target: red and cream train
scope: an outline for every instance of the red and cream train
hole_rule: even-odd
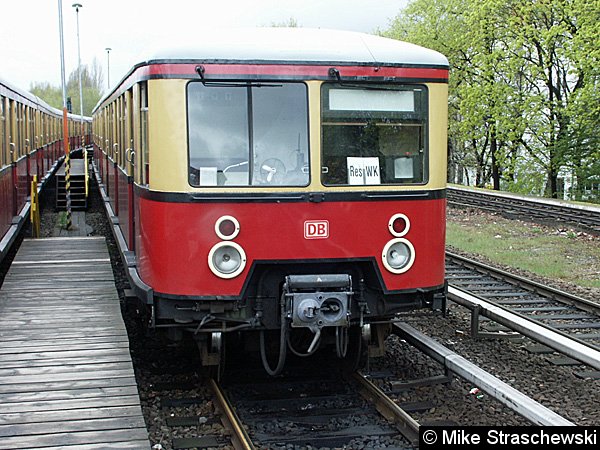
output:
[[[198,36],[196,46],[163,51],[133,67],[113,91],[96,106],[93,120],[96,166],[109,203],[132,285],[151,313],[152,326],[193,332],[201,346],[204,364],[218,364],[225,334],[243,334],[248,345],[260,350],[266,370],[274,375],[282,370],[288,350],[304,355],[331,344],[340,358],[355,358],[365,340],[380,345],[390,321],[397,312],[426,307],[441,308],[445,300],[444,263],[448,61],[442,54],[407,43],[360,33],[323,30],[267,28]],[[277,355],[269,357],[271,346]]]
[[[51,107],[39,98],[1,79],[0,81],[0,259],[5,255],[25,221],[29,210],[29,199],[31,182],[34,174],[41,183],[46,181],[59,160],[64,156],[63,125],[63,112]],[[68,114],[69,149],[76,149],[80,147],[85,134],[89,134],[91,122],[89,118]]]

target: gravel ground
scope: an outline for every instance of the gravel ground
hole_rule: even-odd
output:
[[[528,395],[550,409],[579,425],[600,425],[600,379],[579,379],[574,372],[580,370],[591,370],[583,366],[557,366],[549,362],[543,355],[533,354],[526,350],[526,346],[534,344],[531,340],[524,338],[516,340],[498,339],[481,339],[475,340],[470,337],[470,315],[464,308],[451,304],[447,318],[431,315],[427,318],[421,317],[408,321],[416,328],[467,359],[485,369],[513,387]],[[462,415],[461,424],[469,423],[478,424],[480,418],[477,414]],[[446,392],[441,391],[441,398],[445,398]],[[505,424],[502,420],[496,424]]]
[[[198,358],[193,347],[172,344],[152,334],[148,334],[137,309],[125,305],[124,289],[129,288],[102,205],[94,184],[85,221],[93,228],[92,234],[106,237],[112,260],[116,283],[130,336],[132,354],[144,413],[152,444],[161,444],[163,449],[170,449],[172,437],[223,435],[223,429],[215,413],[210,394],[199,370]],[[529,353],[525,348],[530,340],[473,340],[469,334],[470,325],[468,311],[458,306],[450,304],[448,317],[426,313],[405,315],[405,319],[413,326],[558,413],[579,425],[600,425],[600,381],[576,378],[572,367],[551,365],[543,356]],[[527,421],[486,395],[480,396],[469,394],[474,385],[455,379],[450,386],[438,385],[419,388],[396,395],[399,402],[431,401],[432,407],[415,415],[424,424],[499,425],[527,425]],[[387,386],[390,380],[408,380],[443,374],[440,366],[392,335],[387,341],[388,349],[385,357],[371,362],[370,367],[373,373],[385,371],[391,374],[376,379],[379,384]],[[49,236],[58,216],[53,209],[53,195],[49,191],[43,198],[48,206],[42,208],[43,236]],[[173,416],[191,416],[201,417],[198,426],[172,428],[166,425],[166,419]],[[194,397],[197,403],[177,406],[164,406],[164,399]],[[0,267],[3,274],[10,259],[10,255]],[[576,291],[582,295],[591,292],[582,288]],[[23,236],[30,233],[26,226]],[[559,284],[563,289],[572,287]]]

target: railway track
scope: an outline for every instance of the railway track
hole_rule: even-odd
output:
[[[223,386],[224,397],[228,398],[241,422],[239,428],[247,427],[247,434],[253,441],[256,448],[282,449],[291,448],[382,448],[412,448],[418,444],[418,424],[404,411],[380,390],[363,376],[357,373],[349,375],[332,367],[331,370],[316,369],[313,363],[297,367],[283,378],[277,379],[262,376],[240,377],[225,382]]]
[[[505,411],[512,408],[527,423],[547,425],[566,425],[571,423],[561,417],[405,324],[395,324],[393,332],[409,344],[411,357],[420,350],[439,364],[435,371],[445,371],[443,376],[409,381],[388,372],[384,381],[377,373],[346,373],[336,368],[331,358],[324,358],[319,362],[304,360],[286,369],[284,376],[275,378],[266,376],[259,365],[246,364],[231,367],[222,383],[200,377],[193,369],[193,362],[166,371],[156,370],[156,376],[143,396],[147,417],[154,417],[162,437],[153,439],[157,450],[200,448],[231,449],[370,448],[409,449],[418,447],[419,425],[414,416],[443,406],[440,402],[452,401],[464,402],[470,399],[464,395],[464,384],[454,384],[453,377],[463,378],[467,383],[477,385],[507,406],[506,410],[498,409],[499,421],[506,423]],[[397,392],[413,391],[412,396],[423,397],[422,387],[437,385],[445,392],[453,391],[452,397],[443,396],[419,401],[403,401]],[[169,363],[171,358],[180,360],[183,354],[172,353],[163,363]],[[477,405],[465,405],[465,410]],[[460,421],[462,414],[455,418]]]
[[[552,347],[568,356],[549,359],[553,363],[563,365],[576,365],[583,362],[597,369],[596,372],[584,371],[579,374],[585,377],[600,377],[600,369],[596,360],[600,350],[600,304],[557,290],[475,261],[447,252],[446,257],[446,270],[449,286],[472,295],[513,314],[516,318],[526,320],[523,325],[517,325],[515,320],[508,318],[506,324],[511,328],[526,332],[533,327],[527,323],[539,326],[542,334],[546,330],[554,336],[568,340],[560,348]],[[498,335],[506,330],[493,321],[484,322],[479,320],[479,305],[470,304],[473,311],[471,331],[473,336]],[[542,353],[553,353],[549,346],[533,346],[530,351]],[[581,348],[581,354],[575,351]]]
[[[510,218],[526,218],[544,223],[558,223],[572,225],[600,236],[600,207],[591,204],[587,205],[577,204],[558,200],[538,198],[481,189],[469,189],[453,186],[448,186],[447,191],[448,206],[467,208],[476,208],[500,214]]]

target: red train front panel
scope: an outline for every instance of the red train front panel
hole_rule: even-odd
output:
[[[278,262],[290,262],[345,260],[373,258],[383,281],[382,292],[438,288],[444,284],[445,199],[386,201],[327,201],[319,203],[301,202],[220,202],[176,203],[137,198],[139,227],[137,239],[138,269],[143,282],[153,287],[156,295],[203,297],[226,296],[239,298],[254,263],[263,261]],[[215,223],[223,216],[233,216],[239,223],[239,233],[232,241],[243,248],[246,259],[245,267],[239,275],[229,279],[218,277],[210,269],[208,259],[211,248],[223,240],[215,233]],[[407,240],[414,248],[414,263],[405,273],[394,274],[383,265],[383,254],[386,244],[393,239]],[[389,229],[391,217],[401,214],[407,218],[394,235]]]

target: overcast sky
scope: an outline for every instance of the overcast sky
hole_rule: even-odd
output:
[[[139,58],[141,51],[161,47],[170,40],[179,42],[183,39],[193,42],[195,33],[204,28],[266,26],[287,21],[293,17],[302,27],[325,28],[370,32],[378,28],[386,28],[392,18],[396,16],[407,0],[191,0],[169,0],[158,2],[147,0],[63,0],[63,11],[66,76],[77,67],[76,14],[72,4],[77,2],[83,5],[79,13],[81,52],[82,64],[91,64],[95,57],[103,67],[106,84],[107,55],[106,48],[110,46],[110,81],[112,86],[119,81]],[[60,48],[58,18],[58,0],[2,0],[0,35],[0,78],[28,91],[32,82],[48,82],[60,86]]]

